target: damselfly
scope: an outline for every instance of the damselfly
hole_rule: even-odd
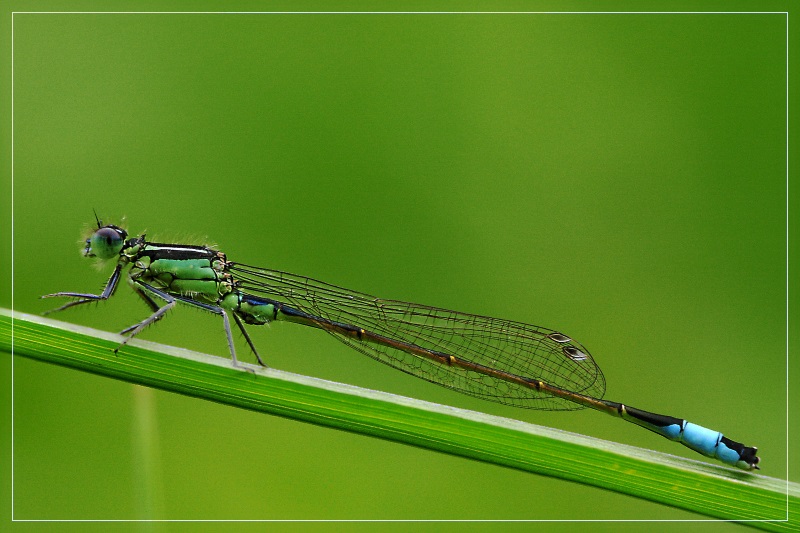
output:
[[[735,442],[719,433],[675,417],[655,414],[601,398],[605,392],[605,378],[587,349],[567,335],[543,327],[394,300],[382,299],[294,274],[229,261],[224,253],[208,247],[148,242],[144,235],[130,238],[123,228],[97,221],[97,227],[86,241],[84,255],[117,262],[101,294],[61,292],[42,297],[67,297],[76,299],[52,311],[109,298],[114,294],[124,269],[129,267],[128,280],[135,293],[153,310],[150,317],[122,331],[123,345],[181,301],[222,317],[233,364],[238,366],[229,320],[230,313],[260,364],[264,364],[244,326],[283,321],[318,328],[373,359],[433,383],[486,400],[524,408],[547,410],[572,410],[587,407],[622,418],[722,462],[746,470],[758,469],[757,449]]]

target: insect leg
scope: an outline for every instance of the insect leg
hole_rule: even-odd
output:
[[[143,282],[135,279],[133,282],[141,292],[142,287],[167,302],[164,306],[158,308],[153,300],[149,296],[145,298],[157,308],[151,315],[142,321],[127,328],[120,332],[121,335],[129,334],[115,350],[115,353],[131,339],[143,330],[144,328],[158,320],[169,310],[175,305],[176,301],[172,296]]]
[[[56,308],[42,313],[45,315],[56,312],[61,311],[74,306],[92,302],[106,300],[113,295],[117,287],[121,274],[122,268],[122,264],[117,264],[114,271],[106,284],[102,293],[98,295],[85,293],[63,292],[54,293],[41,296],[41,298],[61,297],[78,298],[78,300],[73,301]]]
[[[233,315],[234,319],[241,331],[246,341],[256,357],[259,364],[264,367],[267,367],[262,360],[259,354],[251,340],[241,320],[234,311]]]
[[[161,308],[144,321],[129,328],[120,333],[124,334],[130,331],[132,333],[125,342],[138,333],[145,327],[157,320],[170,308],[178,301],[200,308],[204,310],[218,315],[222,317],[232,361],[234,367],[241,367],[236,356],[234,344],[228,316],[227,312],[221,307],[200,302],[184,296],[171,295],[160,290],[144,282],[136,280],[135,283],[148,292],[150,292],[170,303]]]

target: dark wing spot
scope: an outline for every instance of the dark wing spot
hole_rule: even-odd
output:
[[[564,354],[571,359],[577,361],[582,361],[587,359],[587,355],[573,346],[564,346],[563,349]]]
[[[560,333],[555,332],[548,335],[548,337],[552,340],[558,343],[565,343],[571,341],[572,339]]]

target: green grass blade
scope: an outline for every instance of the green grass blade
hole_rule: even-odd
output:
[[[137,340],[132,341],[118,357],[112,351],[122,338],[116,335],[25,314],[0,309],[0,350],[33,359],[234,406],[364,434],[543,475],[590,485],[726,520],[740,520],[747,525],[771,531],[797,531],[800,507],[800,485],[711,464],[502,418],[284,372],[245,365],[252,373],[233,368],[227,359]]]

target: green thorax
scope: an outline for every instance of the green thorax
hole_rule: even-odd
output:
[[[130,275],[132,279],[150,283],[172,295],[183,296],[210,303],[217,303],[226,294],[232,291],[232,276],[227,271],[227,263],[224,253],[206,247],[152,243],[145,242],[138,245],[138,250],[128,258],[132,265]]]

